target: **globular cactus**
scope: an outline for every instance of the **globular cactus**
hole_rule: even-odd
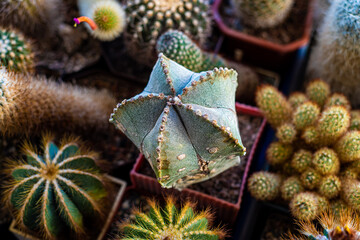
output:
[[[313,80],[307,85],[306,90],[306,94],[308,98],[312,101],[316,103],[322,108],[324,105],[326,100],[330,94],[330,87],[327,83],[320,79],[316,79],[314,80]]]
[[[43,233],[45,238],[54,239],[65,233],[67,228],[77,234],[85,234],[84,226],[85,218],[102,216],[104,212],[102,200],[106,197],[105,183],[101,174],[95,162],[96,154],[82,149],[78,144],[78,139],[63,139],[60,147],[54,144],[51,137],[47,136],[43,138],[42,146],[43,152],[39,153],[35,148],[28,144],[24,146],[25,161],[13,161],[9,162],[9,168],[7,171],[11,178],[10,182],[5,186],[6,190],[4,198],[14,211],[15,220],[22,226],[34,231]]]
[[[270,165],[278,165],[283,164],[286,160],[290,159],[291,156],[293,152],[293,146],[289,144],[285,144],[278,142],[272,142],[266,151],[266,159]]]
[[[325,176],[320,182],[318,190],[320,195],[325,197],[328,199],[334,198],[337,197],[340,192],[341,188],[341,182],[339,178],[337,176],[333,175],[328,175],[330,176]]]
[[[350,207],[358,211],[360,210],[360,182],[356,180],[351,179],[347,179],[343,181],[342,193],[342,197],[346,204]]]
[[[317,194],[310,192],[303,192],[294,196],[290,203],[290,208],[292,215],[296,218],[300,220],[308,220],[310,221],[315,219],[320,212],[319,203],[318,205],[319,197]]]
[[[310,190],[311,190],[317,187],[321,180],[321,175],[315,170],[311,168],[309,168],[303,172],[300,177],[301,182],[304,187]]]
[[[335,145],[335,149],[338,154],[340,159],[343,163],[355,161],[360,159],[360,131],[349,131],[349,132],[339,139],[339,140]]]
[[[288,98],[288,101],[294,110],[302,104],[308,101],[310,101],[309,100],[305,94],[300,92],[294,92],[290,94]]]
[[[290,104],[286,99],[285,96],[274,87],[269,85],[262,85],[256,90],[255,100],[257,105],[260,109],[269,123],[271,124],[273,128],[276,128],[283,124],[288,122],[291,120],[292,108]]]
[[[355,130],[360,131],[360,117],[358,116],[354,116],[356,117],[351,117],[351,120],[349,130]]]
[[[296,109],[293,114],[293,123],[296,129],[301,130],[305,128],[314,124],[318,118],[320,114],[320,109],[317,104],[314,103],[310,101],[309,101],[302,104],[298,107]]]
[[[348,99],[342,94],[338,93],[333,93],[326,101],[324,107],[324,109],[331,106],[342,106],[346,108],[349,112],[351,109],[351,105]]]
[[[272,173],[268,172],[261,171],[253,174],[252,175],[248,180],[248,188],[250,192],[253,197],[259,200],[273,200],[279,195],[281,183],[281,177],[277,174]]]
[[[45,79],[44,77],[33,77],[29,75],[10,73],[4,69],[0,69],[0,133],[10,135],[35,133],[39,130],[50,129],[61,129],[61,131],[69,131],[82,130],[90,132],[108,129],[109,124],[107,118],[111,111],[116,101],[107,91],[100,91],[93,89],[83,88],[64,83],[59,83]]]
[[[286,201],[290,201],[295,195],[305,190],[301,184],[301,182],[298,177],[294,176],[292,176],[283,181],[283,182],[280,189],[282,198]]]
[[[343,211],[347,211],[351,209],[341,198],[340,199],[332,200],[330,204],[330,208],[332,212],[333,212],[335,216],[340,216],[341,212]]]
[[[291,144],[296,138],[297,132],[293,124],[287,123],[285,123],[277,128],[276,131],[276,136],[279,140],[282,143],[287,144]]]
[[[274,27],[282,23],[287,17],[294,3],[294,0],[235,0],[235,4],[236,4],[239,15],[244,23],[252,26],[256,28],[263,28]]]
[[[319,133],[315,126],[309,126],[304,129],[301,135],[301,137],[305,142],[307,144],[311,146],[315,146],[319,144],[319,142],[320,138]]]
[[[151,207],[147,213],[137,210],[134,212],[135,218],[134,222],[129,220],[120,224],[120,236],[115,239],[122,240],[145,239],[180,239],[194,239],[213,240],[224,239],[227,234],[222,228],[211,228],[209,223],[212,217],[210,210],[207,210],[199,212],[195,212],[193,208],[195,204],[187,201],[179,208],[176,207],[175,200],[171,197],[166,197],[166,204],[164,207],[160,207],[158,202],[154,200],[148,200],[148,205]]]
[[[136,96],[117,105],[110,119],[113,124],[128,136],[144,155],[152,167],[161,185],[166,188],[182,188],[194,183],[206,180],[240,163],[240,156],[244,155],[246,150],[242,145],[240,136],[235,108],[235,92],[237,84],[237,75],[236,71],[221,68],[206,72],[196,73],[190,71],[161,54],[151,74],[149,82],[143,92]]]
[[[345,178],[344,179],[348,178],[356,180],[359,176],[358,171],[354,169],[350,166],[348,166],[341,170],[340,174],[341,178]]]
[[[127,16],[127,27],[125,31],[125,43],[129,54],[138,62],[151,66],[156,62],[156,52],[155,48],[157,40],[163,33],[170,29],[180,30],[202,46],[210,32],[211,24],[211,18],[209,13],[210,7],[207,0],[129,0],[125,9]]]
[[[6,67],[9,71],[22,72],[32,72],[34,65],[34,54],[32,53],[32,49],[29,41],[28,41],[19,33],[13,30],[7,30],[0,27],[0,65]]]
[[[335,151],[329,148],[324,147],[320,149],[314,153],[312,163],[313,166],[316,171],[323,175],[333,174],[337,174],[339,172],[340,168],[340,162],[338,157]]]
[[[301,149],[294,153],[294,154],[291,160],[291,165],[298,173],[302,173],[303,172],[310,167],[312,162],[312,158],[313,154],[309,151],[302,149]]]
[[[120,3],[115,0],[103,0],[99,1],[93,0],[78,0],[78,5],[81,17],[77,18],[74,18],[75,26],[83,21],[88,23],[87,27],[90,33],[96,38],[102,41],[109,41],[113,40],[119,36],[124,31],[126,19],[125,12]]]

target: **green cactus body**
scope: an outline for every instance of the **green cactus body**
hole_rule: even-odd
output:
[[[351,120],[349,130],[355,130],[360,131],[360,117],[351,117]]]
[[[93,153],[87,153],[80,150],[75,140],[62,141],[64,142],[59,149],[48,136],[43,139],[43,147],[44,151],[43,155],[38,155],[34,149],[29,146],[25,146],[26,162],[9,163],[11,166],[10,171],[12,179],[11,183],[8,187],[6,196],[5,197],[15,210],[16,219],[21,225],[33,230],[43,232],[47,238],[56,238],[59,234],[64,233],[63,227],[67,227],[77,233],[84,233],[83,223],[85,216],[89,216],[95,213],[101,215],[103,210],[99,201],[105,197],[107,193],[104,187],[104,183],[95,162]]]
[[[309,101],[307,97],[304,93],[298,92],[294,92],[290,94],[288,98],[288,101],[294,110],[302,104],[308,101]]]
[[[237,9],[242,20],[247,24],[257,28],[262,28],[273,27],[280,24],[285,20],[289,13],[294,3],[294,0],[235,0],[236,6],[237,4]]]
[[[159,36],[170,29],[176,29],[183,32],[192,39],[201,45],[205,42],[206,38],[210,31],[211,21],[209,13],[210,8],[207,0],[190,0],[186,1],[182,0],[131,0],[127,2],[125,10],[127,15],[127,28],[125,32],[125,42],[131,56],[139,62],[147,65],[152,66],[156,60],[156,43]]]
[[[343,94],[335,93],[334,92],[326,101],[324,107],[324,109],[331,106],[342,106],[346,108],[349,112],[351,109],[351,105],[349,101]]]
[[[315,79],[308,84],[306,88],[306,94],[309,99],[314,102],[318,104],[321,108],[324,106],[325,102],[330,94],[330,87],[327,83],[320,79]]]
[[[257,89],[255,99],[257,105],[273,128],[276,128],[285,123],[290,122],[291,118],[292,111],[292,107],[286,99],[285,96],[274,87],[269,85],[262,85]]]
[[[203,71],[211,69],[215,67],[223,67],[227,65],[228,64],[225,59],[224,59],[218,55],[212,54],[214,53],[203,52],[203,56],[202,67]],[[240,71],[240,68],[236,70]]]
[[[330,203],[330,208],[332,212],[333,212],[335,216],[340,216],[341,212],[344,211],[348,211],[350,209],[348,205],[341,199],[335,199],[337,200],[332,200]]]
[[[221,68],[206,72],[196,73],[190,71],[161,54],[150,76],[149,83],[143,92],[136,96],[119,104],[111,116],[110,120],[115,126],[126,134],[140,150],[148,160],[162,186],[168,188],[173,187],[182,188],[194,183],[206,180],[240,163],[240,156],[244,155],[246,150],[242,145],[240,136],[235,108],[235,92],[237,84],[237,75],[236,71]]]
[[[341,183],[340,179],[337,176],[331,175],[324,177],[321,181],[319,185],[319,189],[318,190],[321,195],[329,199],[337,197],[340,192],[341,188]]]
[[[335,149],[339,156],[341,162],[351,162],[360,159],[360,131],[351,131],[347,133],[341,138],[339,140],[335,145]]]
[[[321,213],[328,210],[330,207],[330,203],[326,197],[324,196],[322,196],[318,195],[318,203],[319,213]]]
[[[293,176],[283,181],[283,182],[280,189],[282,198],[286,201],[290,201],[295,195],[303,191],[304,189],[302,185],[301,186],[301,182],[298,177],[294,176]]]
[[[262,172],[257,172],[252,175],[249,179],[248,182],[248,188],[250,192],[253,197],[259,200],[271,200],[275,199],[278,195],[280,190],[281,181],[281,177],[279,175],[272,173],[261,171]]]
[[[319,144],[319,133],[315,126],[309,126],[304,129],[302,134],[301,137],[305,142],[306,144],[310,145],[315,146]]]
[[[313,156],[311,152],[303,149],[301,149],[294,153],[294,154],[291,160],[291,165],[298,173],[302,173],[303,172],[311,166],[312,160],[312,156]]]
[[[319,207],[318,203],[319,197],[318,195],[311,192],[303,192],[294,196],[290,203],[290,209],[293,216],[300,220],[314,220],[317,216],[319,213]]]
[[[125,222],[120,225],[121,235],[116,239],[123,240],[134,240],[167,239],[172,240],[191,239],[214,240],[223,239],[226,235],[225,231],[219,228],[213,229],[209,228],[209,221],[211,217],[210,211],[206,210],[199,213],[194,212],[193,207],[194,204],[186,201],[180,209],[176,207],[174,199],[170,198],[167,198],[165,207],[161,208],[158,203],[153,200],[148,200],[148,202],[150,209],[147,214],[138,210],[134,213],[136,219],[132,222]]]
[[[310,168],[311,169],[308,169],[301,174],[300,179],[303,186],[308,189],[311,190],[317,187],[321,179],[321,175],[315,170]]]
[[[276,136],[279,140],[282,143],[287,144],[291,144],[296,138],[297,132],[293,124],[287,123],[285,123],[277,128],[276,131]]]
[[[322,148],[320,149],[314,153],[313,158],[312,164],[317,172],[318,172],[323,175],[333,174],[337,174],[339,172],[340,166],[340,162],[338,157],[335,151],[329,148]]]
[[[318,118],[320,114],[320,108],[314,103],[309,101],[302,104],[297,108],[293,114],[293,123],[296,129],[301,130],[305,128],[314,124]]]
[[[358,211],[360,210],[360,182],[356,180],[347,179],[347,180],[343,182],[342,195],[343,200],[345,201],[348,206]]]
[[[278,165],[283,164],[286,160],[290,159],[291,156],[293,152],[293,148],[292,145],[288,144],[283,144],[279,142],[272,142],[266,151],[266,159],[270,165]]]
[[[0,28],[0,65],[4,66],[11,71],[22,72],[27,72],[32,71],[34,63],[33,56],[31,49],[30,43],[26,41],[24,37],[20,34],[12,30],[7,30]]]

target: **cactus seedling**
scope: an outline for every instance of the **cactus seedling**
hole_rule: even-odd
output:
[[[340,179],[336,176],[332,175],[331,175],[324,177],[321,181],[319,187],[319,193],[323,196],[329,199],[336,197],[337,197],[340,192],[341,188],[341,183]]]
[[[235,91],[237,84],[237,75],[235,71],[221,68],[206,72],[196,73],[190,71],[161,54],[151,74],[149,82],[144,91],[138,95],[117,105],[109,120],[129,137],[149,161],[161,185],[167,188],[173,187],[182,188],[194,183],[206,180],[238,164],[241,156],[245,154],[245,149],[241,142],[235,106]]]
[[[279,175],[272,173],[262,171],[254,173],[249,179],[248,182],[248,188],[252,196],[259,200],[272,200],[274,199],[278,196],[280,188],[281,181],[281,177]]]
[[[296,138],[297,131],[296,130],[293,124],[287,123],[284,124],[277,128],[276,132],[276,136],[279,140],[282,143],[287,144],[291,144]]]
[[[312,101],[316,103],[321,107],[323,107],[325,103],[326,100],[330,94],[330,87],[327,83],[320,79],[315,79],[308,84],[306,88],[306,94],[308,98]]]
[[[293,114],[293,123],[296,129],[301,130],[305,128],[314,124],[318,118],[320,113],[320,109],[317,104],[309,101],[302,104],[297,108]]]
[[[310,221],[315,219],[319,213],[319,207],[318,200],[319,202],[319,197],[318,195],[311,192],[303,192],[294,196],[290,203],[290,208],[291,212],[297,219],[302,220],[310,220]]]
[[[349,162],[353,161],[358,160],[360,159],[360,132],[358,131],[351,131],[347,133],[336,143],[335,148],[337,152],[339,155],[341,161],[345,163],[345,162]]]
[[[283,144],[279,142],[272,142],[266,151],[266,159],[270,165],[277,165],[282,164],[291,157],[292,153],[293,153],[293,149],[292,145],[288,144]]]
[[[280,191],[281,189],[281,195],[284,200],[289,201],[297,194],[303,191],[304,189],[298,177],[292,176],[285,180],[284,181],[281,186]]]
[[[321,174],[325,175],[332,174],[336,174],[339,172],[340,166],[340,162],[338,157],[334,150],[333,150],[329,148],[322,148],[320,149],[314,153],[312,162],[315,169],[315,170]]]
[[[120,240],[143,239],[162,239],[166,240],[187,239],[217,240],[226,238],[226,232],[220,228],[213,229],[209,227],[209,222],[211,219],[211,212],[207,210],[198,213],[193,211],[193,203],[186,201],[180,209],[176,207],[174,198],[167,197],[165,207],[161,208],[155,200],[147,200],[151,210],[147,213],[142,212],[138,210],[134,212],[135,218],[134,222],[124,222],[120,225],[120,229],[123,234],[116,239]]]
[[[291,165],[298,173],[302,173],[303,172],[310,167],[312,160],[312,153],[309,151],[302,149],[301,149],[294,153],[294,154],[291,160]]]
[[[43,154],[39,155],[35,149],[29,145],[24,145],[24,151],[27,160],[24,162],[10,162],[9,172],[12,178],[11,182],[7,187],[5,199],[14,209],[17,222],[31,230],[43,232],[47,238],[55,238],[63,231],[61,227],[68,227],[77,234],[84,233],[84,217],[95,214],[102,215],[103,213],[102,205],[99,201],[103,199],[107,194],[104,186],[104,182],[95,163],[96,154],[85,151],[77,146],[78,139],[64,139],[60,147],[56,146],[52,141],[51,137],[47,136],[43,138]]]

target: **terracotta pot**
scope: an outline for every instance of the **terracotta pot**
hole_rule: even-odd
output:
[[[199,205],[204,207],[209,206],[214,210],[217,217],[221,219],[223,223],[231,225],[235,222],[241,203],[242,198],[246,184],[249,169],[259,140],[261,136],[267,120],[264,119],[259,129],[248,158],[242,179],[239,195],[236,203],[232,203],[188,188],[183,189],[181,192],[173,189],[163,189],[155,178],[145,175],[139,172],[142,165],[146,160],[142,154],[140,154],[130,174],[131,180],[134,185],[137,189],[147,191],[153,194],[157,194],[157,195],[165,193],[172,194],[181,195],[181,197],[188,197],[192,200],[197,202]],[[263,117],[258,108],[236,103],[236,112],[252,116],[256,116]]]
[[[105,238],[108,230],[111,224],[120,205],[120,201],[121,201],[123,195],[124,195],[127,183],[125,181],[106,175],[107,180],[118,189],[116,194],[114,195],[113,199],[113,203],[111,209],[110,209],[105,222],[97,238],[95,239],[100,240],[106,239]],[[42,240],[39,238],[34,236],[30,233],[26,232],[22,230],[17,226],[15,221],[12,221],[9,230],[15,235],[17,239],[22,240]]]
[[[311,31],[313,19],[313,0],[306,0],[309,2],[307,14],[304,22],[303,32],[302,37],[294,41],[287,44],[281,44],[275,43],[253,36],[241,32],[226,25],[220,13],[220,9],[225,0],[216,0],[212,7],[213,17],[219,29],[224,36],[221,52],[223,52],[231,58],[236,60],[236,55],[241,55],[241,57],[245,62],[271,70],[281,70],[288,66],[296,55],[296,51],[309,43],[311,35]]]

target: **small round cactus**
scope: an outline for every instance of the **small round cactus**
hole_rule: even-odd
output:
[[[302,134],[301,137],[305,142],[306,144],[314,146],[315,144],[315,146],[319,144],[319,133],[315,126],[309,126],[304,129]]]
[[[330,94],[330,87],[327,83],[320,79],[315,79],[308,84],[306,88],[306,94],[308,98],[312,101],[316,103],[321,107],[323,107],[325,103],[326,100]]]
[[[269,123],[271,124],[274,129],[285,123],[290,122],[291,118],[292,108],[290,104],[286,99],[285,96],[274,87],[269,85],[261,85],[256,92],[255,100],[257,105],[260,109]]]
[[[347,133],[342,137],[339,140],[335,145],[335,149],[339,156],[341,162],[349,162],[353,161],[358,160],[360,159],[360,131],[351,131]]]
[[[355,116],[353,117],[352,115],[351,120],[349,130],[355,130],[360,131],[360,116]]]
[[[320,149],[314,153],[312,163],[314,167],[315,170],[321,174],[325,175],[332,174],[336,174],[339,172],[340,166],[340,162],[338,157],[335,151],[329,148],[324,147]]]
[[[285,123],[277,128],[276,131],[276,136],[279,140],[282,143],[287,144],[291,144],[296,138],[297,131],[296,130],[293,124],[287,123]]]
[[[195,204],[187,201],[179,208],[177,208],[174,198],[170,197],[166,197],[166,206],[161,207],[159,203],[154,200],[148,200],[148,204],[150,208],[146,213],[139,210],[134,211],[135,218],[134,222],[129,220],[120,224],[120,231],[121,233],[117,240],[144,239],[180,239],[204,239],[213,240],[224,239],[227,234],[222,228],[212,228],[209,226],[209,222],[212,216],[210,211],[206,210],[201,212],[196,212],[192,209]]]
[[[278,196],[280,188],[281,181],[281,177],[279,175],[272,173],[261,171],[262,172],[257,172],[253,174],[252,175],[249,179],[248,182],[248,188],[252,196],[257,199],[265,201],[266,200],[273,200]]]
[[[242,20],[247,24],[257,28],[264,28],[273,27],[282,23],[287,17],[294,3],[294,0],[236,0],[237,9]]]
[[[291,165],[298,173],[302,173],[303,172],[311,166],[313,156],[311,152],[303,149],[301,149],[294,153],[294,154],[291,160]]]
[[[292,176],[283,181],[283,182],[280,189],[282,198],[286,201],[290,201],[295,195],[303,191],[304,189],[302,185],[301,186],[301,182],[298,177],[294,176]]]
[[[302,104],[308,101],[310,101],[309,100],[305,94],[301,92],[294,92],[289,95],[288,100],[294,110]]]
[[[292,167],[291,162],[287,161],[283,164],[282,163],[281,173],[287,176],[291,176],[297,174],[297,173],[296,169]]]
[[[345,178],[344,179],[348,178],[356,180],[359,176],[358,171],[354,169],[350,166],[348,166],[341,170],[340,174],[341,178]]]
[[[314,103],[310,101],[309,101],[302,104],[297,108],[293,114],[293,123],[296,129],[301,130],[302,130],[306,127],[314,124],[318,118],[320,113],[320,109],[317,104]]]
[[[349,101],[345,96],[345,95],[338,93],[333,93],[326,101],[324,107],[325,108],[332,106],[342,106],[346,108],[349,112],[351,109],[351,105]]]
[[[8,70],[18,72],[27,72],[32,71],[34,63],[34,57],[31,48],[30,44],[21,34],[16,32],[13,30],[7,30],[0,28],[0,65],[5,66]]]
[[[266,159],[270,165],[276,165],[283,164],[286,160],[290,159],[291,156],[293,152],[293,148],[292,145],[288,144],[283,144],[279,142],[272,142],[266,151]]]
[[[345,202],[346,202],[348,206],[358,211],[360,210],[360,182],[356,180],[346,179],[343,183],[342,193],[342,197]]]
[[[318,195],[315,194],[311,192],[303,192],[294,196],[290,203],[290,209],[293,216],[300,220],[314,220],[317,216],[319,214]]]
[[[309,168],[301,174],[300,178],[302,185],[306,188],[310,190],[315,189],[318,185],[321,179],[321,176],[316,170]]]
[[[350,210],[349,206],[341,199],[335,199],[337,200],[332,200],[330,203],[330,208],[332,212],[333,212],[335,216],[340,216],[340,215],[342,211],[346,211]]]
[[[339,178],[338,177],[333,175],[329,175],[329,176],[324,177],[321,181],[319,185],[318,192],[319,190],[320,195],[325,197],[328,199],[334,198],[337,197],[340,192],[341,188],[341,182]]]

